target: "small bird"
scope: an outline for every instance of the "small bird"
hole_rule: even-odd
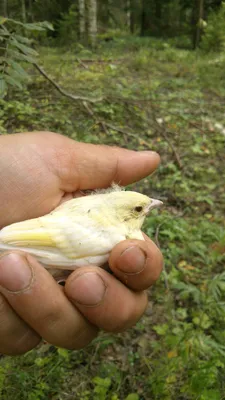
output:
[[[118,243],[126,239],[137,239],[144,240],[141,230],[141,227],[145,218],[152,209],[160,206],[162,202],[133,191],[124,191],[119,187],[114,185],[111,189],[96,191],[89,195],[72,199],[63,203],[50,213],[41,217],[12,224],[3,228],[0,232],[0,251],[13,250],[18,249],[27,252],[35,257],[47,268],[52,268],[68,270],[72,270],[80,266],[91,265],[101,266],[107,262],[111,250]]]

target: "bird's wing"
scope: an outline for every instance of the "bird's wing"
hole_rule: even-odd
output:
[[[46,264],[52,264],[52,262],[63,265],[69,260],[74,263],[75,260],[90,257],[100,256],[109,253],[114,245],[125,238],[116,227],[105,227],[103,221],[90,218],[84,215],[77,216],[73,218],[70,216],[66,216],[60,213],[54,213],[54,214],[43,217],[14,224],[4,228],[0,232],[0,249],[5,250],[15,248],[28,252],[39,258],[43,257],[47,260]]]
[[[36,218],[38,219],[33,219],[12,224],[4,228],[0,232],[0,243],[2,243],[17,247],[25,246],[26,247],[54,247],[55,245],[53,239],[49,234],[47,230],[42,226],[41,222],[41,218]]]

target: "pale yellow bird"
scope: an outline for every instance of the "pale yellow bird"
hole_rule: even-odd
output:
[[[72,199],[62,204],[49,214],[41,217],[13,224],[3,228],[0,232],[0,251],[19,249],[29,253],[37,258],[45,267],[71,270],[77,267],[91,264],[99,266],[103,265],[108,259],[111,250],[118,243],[126,239],[137,239],[144,240],[141,230],[142,225],[146,216],[152,209],[160,206],[162,202],[133,191],[124,191],[114,185],[110,190],[95,192],[87,196]]]

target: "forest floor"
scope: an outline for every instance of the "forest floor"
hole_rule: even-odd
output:
[[[69,351],[55,348],[46,344],[21,357],[3,357],[0,361],[0,399],[5,400],[45,400],[225,400],[225,329],[224,212],[225,198],[224,191],[225,173],[223,152],[225,139],[225,57],[176,49],[167,43],[153,39],[127,38],[101,44],[95,53],[80,46],[69,49],[44,47],[39,49],[40,56],[39,63],[50,78],[68,93],[82,98],[76,99],[63,95],[35,69],[30,69],[30,81],[24,90],[11,93],[7,101],[1,101],[0,128],[6,133],[35,130],[49,130],[65,134],[76,140],[114,145],[137,149],[153,149],[161,154],[161,164],[157,172],[132,187],[164,201],[163,211],[154,211],[145,224],[145,232],[159,244],[165,258],[165,266],[160,281],[149,291],[149,306],[144,316],[136,326],[123,334],[115,335],[103,333],[85,350]],[[83,97],[99,101],[93,102],[87,101]]]

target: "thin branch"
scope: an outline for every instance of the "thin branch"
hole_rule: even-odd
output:
[[[180,169],[184,168],[183,167],[180,157],[175,147],[168,137],[165,129],[161,129],[160,132],[161,134],[164,138],[168,144],[172,151],[177,164]]]
[[[123,134],[127,136],[133,137],[139,141],[141,140],[143,144],[145,144],[149,149],[150,147],[152,151],[152,147],[149,144],[148,142],[143,139],[141,139],[143,138],[138,136],[140,135],[130,132],[129,132],[119,127],[117,127],[109,123],[105,122],[104,122],[105,124],[108,128]]]
[[[121,63],[123,62],[120,60],[114,60],[110,59],[106,60],[98,59],[80,59],[81,62],[90,63],[112,63],[116,64]]]
[[[182,169],[183,167],[180,157],[175,147],[168,137],[166,128],[165,123],[161,124],[157,121],[157,118],[155,110],[155,106],[151,101],[150,104],[153,118],[153,120],[157,128],[158,133],[162,135],[165,140],[168,144],[172,151],[176,162],[179,168]]]
[[[159,231],[164,222],[163,222],[159,224],[156,229],[155,237],[154,239],[156,244],[159,249],[160,249],[160,245],[158,237],[159,235]]]
[[[93,118],[94,118],[94,112],[91,108],[86,101],[82,101],[82,103],[84,107],[89,115],[90,116]]]
[[[168,144],[172,151],[177,165],[181,170],[183,167],[182,162],[177,150],[173,144],[170,140],[167,134],[166,128],[157,122],[157,119],[155,113],[155,103],[153,107],[152,101],[148,100],[150,103],[153,115],[153,121],[149,121],[151,120],[149,118],[145,118],[145,120],[152,123],[153,122],[156,126],[157,124],[157,130],[163,137]],[[109,124],[107,124],[108,127],[114,130],[127,135],[127,136],[131,136],[136,138],[137,139],[142,140],[143,144],[144,144],[149,148],[151,148],[149,144],[144,139],[140,138],[136,134],[122,130],[121,128],[118,128]],[[117,98],[125,103],[129,103],[131,99],[127,99]],[[141,109],[143,108],[141,107],[139,103],[137,106]],[[135,102],[133,99],[131,102]]]
[[[157,226],[155,236],[155,242],[158,248],[160,249],[160,245],[158,235],[159,237],[159,231],[161,227],[165,222],[165,221],[161,223]],[[168,291],[169,289],[168,276],[165,265],[165,263],[163,260],[163,266],[164,280],[165,286]]]
[[[97,119],[93,110],[90,105],[88,105],[86,101],[83,101],[82,103],[84,107],[91,118],[92,117],[94,119],[95,123],[102,126],[102,128],[106,134],[110,134],[109,133],[106,127],[106,123],[103,121]]]
[[[150,98],[138,98],[134,99],[128,98],[130,99],[117,96],[111,96],[107,98],[113,101],[128,104],[135,104],[138,108],[143,109],[140,105],[140,103],[149,103],[149,101],[152,105],[152,99]],[[200,132],[205,133],[205,132],[198,124],[186,119],[186,118],[179,114],[171,112],[171,111],[166,108],[166,113],[176,117],[184,121],[195,128],[197,128]],[[162,103],[167,99],[155,99],[154,102],[154,108],[156,108],[156,107],[161,111],[165,110],[165,108],[157,106],[157,103]],[[207,102],[205,101],[206,104],[213,104],[213,102]],[[197,102],[193,105],[197,105],[198,103]],[[221,103],[223,104],[225,102],[220,102],[221,105]],[[193,103],[189,100],[188,102]],[[176,100],[175,98],[172,100]]]
[[[77,96],[69,93],[67,92],[63,89],[51,78],[49,76],[37,63],[33,63],[34,67],[57,89],[62,95],[73,100],[78,101],[83,101],[91,103],[101,102],[103,99],[103,97],[97,98],[93,98],[93,99],[81,96]]]
[[[88,70],[88,68],[81,59],[77,58],[76,57],[76,61],[85,69]]]
[[[116,101],[131,103],[135,103],[135,104],[152,102],[152,97],[148,97],[140,98],[142,97],[129,98],[116,95],[112,95],[114,96],[110,96],[110,99]],[[179,101],[184,100],[188,105],[189,103],[194,106],[200,105],[199,104],[199,102],[195,101],[195,102],[189,99],[183,99],[177,96],[170,100],[172,101]],[[221,101],[214,101],[216,100],[208,101],[204,100],[204,104],[210,105],[215,104],[224,104],[225,100],[221,99],[219,100]],[[168,101],[168,99],[165,95],[164,99],[163,97],[155,99],[154,98],[154,102],[155,106],[158,102],[160,104],[166,102],[164,101]],[[172,115],[176,115],[177,117],[177,113],[173,113],[167,110],[169,109],[167,107],[166,110],[167,111]],[[182,115],[178,115],[178,118],[179,117],[187,121]]]
[[[84,101],[82,103],[84,107],[90,116],[94,119],[96,124],[101,125],[105,133],[109,134],[108,128],[123,134],[124,135],[133,137],[138,140],[140,140],[141,139],[143,143],[144,144],[150,148],[150,146],[146,141],[141,138],[139,138],[138,134],[135,134],[131,132],[127,132],[127,131],[119,127],[117,127],[107,122],[100,120],[97,119],[93,110],[90,105],[86,104],[88,103]]]

